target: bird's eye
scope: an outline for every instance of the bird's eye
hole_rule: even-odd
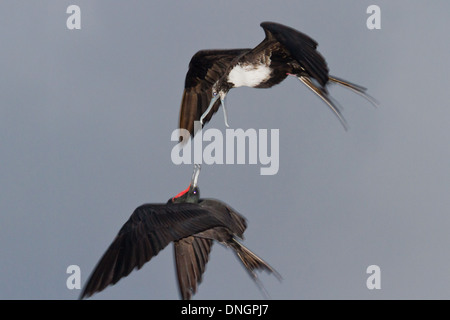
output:
[[[217,92],[215,90],[213,93],[213,96],[216,96],[217,94]]]

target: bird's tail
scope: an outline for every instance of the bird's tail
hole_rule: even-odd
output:
[[[302,76],[298,76],[298,79],[318,96],[324,101],[338,118],[346,131],[349,128],[345,119],[342,115],[340,111],[338,103],[331,97],[325,87],[321,87],[315,84],[311,78],[307,76],[301,75]]]
[[[340,78],[333,76],[329,75],[329,81],[340,85],[346,88],[363,97],[376,107],[379,103],[375,98],[366,93],[367,89],[366,88],[356,84],[352,83],[349,82]]]
[[[281,281],[282,279],[281,275],[278,272],[262,259],[243,245],[237,240],[233,238],[230,244],[233,249],[252,279],[253,279],[264,295],[267,297],[269,296],[262,283],[259,279],[257,273],[254,271],[265,271],[276,276],[277,279]]]

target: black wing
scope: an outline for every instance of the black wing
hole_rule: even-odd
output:
[[[201,281],[206,268],[213,240],[226,243],[230,241],[236,236],[242,238],[247,225],[245,218],[225,203],[214,199],[201,199],[199,205],[217,218],[225,227],[215,227],[196,234],[190,237],[184,238],[179,241],[174,242],[174,252],[177,271],[177,275],[180,293],[183,299],[189,299],[196,293],[198,285]]]
[[[138,207],[120,230],[118,234],[98,263],[88,280],[80,296],[80,300],[102,290],[109,285],[115,284],[122,278],[127,276],[135,268],[139,269],[148,261],[171,242],[176,241],[202,231],[218,226],[224,226],[223,222],[219,220],[206,209],[196,204],[186,203],[178,203],[176,204],[148,204]]]
[[[201,116],[207,109],[212,98],[212,86],[225,72],[232,60],[246,52],[250,51],[250,49],[231,49],[227,50],[202,50],[196,53],[191,59],[185,81],[185,88],[183,94],[181,105],[179,121],[179,128],[188,130],[191,136],[194,136],[194,121],[199,121]],[[217,101],[210,112],[203,121],[204,125],[210,120],[212,116],[218,109],[221,101]]]
[[[217,217],[217,219],[221,221],[222,225],[229,229],[232,234],[242,239],[244,232],[247,227],[247,223],[245,218],[239,213],[227,204],[217,199],[206,198],[204,199],[200,199],[199,206],[200,206]],[[217,238],[216,241],[224,241],[224,239]]]
[[[179,289],[182,299],[186,300],[190,299],[192,295],[196,293],[198,284],[201,282],[203,273],[205,272],[206,267],[213,242],[213,240],[205,238],[191,236],[174,242],[174,252],[177,276],[179,287]]]
[[[323,56],[316,50],[317,46],[317,42],[305,34],[286,26],[272,22],[263,22],[260,26],[264,29],[266,36],[265,42],[274,40],[280,43],[291,56],[305,71],[310,76],[318,82],[324,88],[329,78],[329,72],[327,64]]]

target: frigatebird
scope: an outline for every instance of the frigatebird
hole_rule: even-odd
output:
[[[266,271],[281,279],[280,275],[267,263],[239,242],[237,238],[242,238],[247,225],[245,218],[224,202],[213,199],[201,199],[198,184],[200,165],[195,165],[191,182],[188,188],[169,200],[166,204],[145,204],[138,207],[121,229],[96,266],[79,297],[83,299],[103,290],[108,286],[116,283],[122,278],[127,276],[135,269],[139,269],[172,241],[174,248],[174,255],[180,294],[183,300],[191,299],[202,279],[212,246],[214,240],[232,249],[252,278],[264,293],[262,285],[255,271]]]
[[[265,33],[265,39],[253,49],[200,50],[191,59],[185,81],[185,87],[182,98],[179,121],[179,128],[188,130],[191,136],[195,136],[194,127],[194,121],[200,121],[203,125],[208,122],[221,105],[223,109],[225,124],[228,128],[227,114],[224,102],[225,97],[230,89],[243,86],[258,88],[269,88],[283,81],[289,74],[296,77],[323,100],[335,114],[346,130],[347,125],[335,101],[330,97],[327,87],[330,83],[339,84],[364,97],[376,106],[377,101],[366,93],[366,88],[331,75],[324,57],[316,50],[318,43],[307,35],[287,26],[272,22],[262,22],[261,26]]]

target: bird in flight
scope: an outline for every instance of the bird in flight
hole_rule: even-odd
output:
[[[242,239],[247,226],[245,218],[224,202],[213,199],[201,199],[198,184],[200,165],[195,165],[191,182],[188,188],[169,200],[164,204],[145,204],[138,207],[123,226],[94,269],[80,295],[80,299],[86,298],[116,283],[122,278],[127,276],[135,269],[139,269],[148,261],[155,256],[171,242],[173,242],[176,271],[181,298],[186,300],[191,298],[196,292],[206,267],[213,242],[216,241],[227,247],[232,249],[245,269],[261,290],[265,292],[256,271],[266,271],[274,274],[278,279],[282,279],[277,271],[238,241],[238,238]]]
[[[265,33],[265,39],[253,49],[200,50],[191,59],[185,81],[185,86],[182,98],[179,120],[179,128],[187,130],[191,136],[195,136],[194,121],[200,121],[202,125],[206,124],[221,105],[224,113],[225,124],[228,128],[227,112],[223,101],[230,89],[243,86],[258,88],[269,88],[281,82],[289,75],[295,76],[312,91],[323,100],[338,118],[346,130],[347,124],[338,107],[337,103],[330,96],[327,88],[330,83],[341,85],[364,97],[376,106],[378,101],[366,93],[366,88],[334,76],[330,75],[326,61],[317,50],[317,42],[305,34],[282,24],[271,22],[262,22],[261,26]]]

